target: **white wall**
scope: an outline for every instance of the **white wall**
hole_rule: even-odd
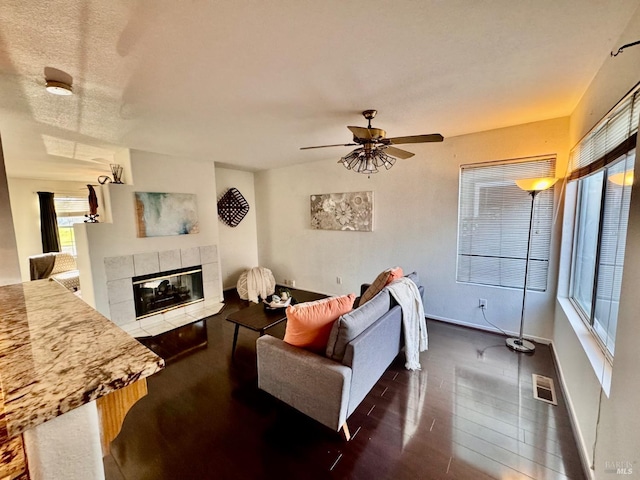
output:
[[[249,212],[237,227],[230,227],[219,220],[219,252],[221,265],[223,285],[225,289],[235,287],[239,276],[245,270],[259,265],[258,260],[258,251],[256,213],[256,204],[254,184],[254,173],[226,168],[216,167],[215,172],[218,198],[224,194],[228,189],[233,187],[240,191],[249,204],[250,208]]]
[[[638,312],[640,308],[640,298],[637,287],[640,283],[640,197],[637,181],[632,195],[615,351],[610,396],[602,395],[599,382],[576,332],[562,307],[557,305],[554,328],[554,343],[565,381],[567,391],[579,429],[580,441],[589,463],[593,462],[593,449],[596,438],[594,478],[609,478],[604,471],[607,467],[606,462],[629,462],[633,464],[633,474],[629,478],[640,478],[640,411],[637,406],[640,395],[640,377],[638,373],[640,334],[638,326]],[[629,48],[616,57],[608,57],[570,118],[570,144],[574,146],[640,79],[640,46]],[[630,21],[628,27],[615,44],[616,47],[638,40],[640,33],[640,9]],[[571,222],[567,222],[563,239],[562,262],[567,264],[571,254]],[[602,411],[599,425],[597,416],[599,400],[602,396]],[[564,276],[559,282],[566,284],[569,268],[563,268]],[[560,294],[566,294],[567,288],[561,288]]]
[[[3,227],[0,230],[0,286],[21,282],[18,258],[18,253],[13,224],[10,196],[7,181],[3,152],[1,142],[0,145],[0,223]]]
[[[334,294],[357,292],[361,283],[372,281],[382,269],[399,264],[407,271],[417,270],[425,287],[425,311],[428,316],[487,327],[477,306],[480,297],[488,300],[487,317],[503,329],[518,331],[522,296],[521,290],[487,287],[456,283],[456,263],[459,165],[464,164],[554,153],[558,154],[559,170],[564,171],[568,141],[568,117],[446,139],[442,144],[412,145],[416,157],[400,161],[390,170],[368,177],[347,170],[336,163],[337,151],[330,160],[256,173],[256,195],[258,206],[259,259],[262,265],[272,269],[277,280],[294,279],[298,287]],[[313,231],[310,227],[309,195],[314,194],[361,191],[374,191],[374,232]],[[531,293],[528,297],[526,333],[550,339],[552,333],[559,234],[553,240],[549,287],[547,293]],[[336,285],[336,276],[342,277],[343,285]]]
[[[30,281],[29,265],[28,256],[42,254],[42,244],[41,240],[39,202],[37,192],[41,191],[59,193],[67,193],[83,197],[88,197],[88,190],[85,183],[48,180],[17,178],[9,178],[9,185],[15,232],[18,249],[22,281]],[[102,201],[99,195],[99,213],[101,214]]]
[[[218,244],[218,228],[215,171],[213,162],[157,154],[132,150],[131,155],[131,166],[136,185],[118,185],[110,184],[105,186],[105,208],[110,204],[110,210],[104,215],[114,223],[79,224],[75,226],[81,286],[84,300],[110,319],[110,314],[104,258],[148,252],[157,252]],[[141,238],[137,238],[134,194],[138,192],[196,193],[200,232],[196,234]],[[220,286],[218,298],[222,299],[222,290]]]

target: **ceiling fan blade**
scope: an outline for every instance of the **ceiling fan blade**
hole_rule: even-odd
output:
[[[387,133],[383,130],[378,128],[370,127],[367,128],[354,126],[348,126],[347,128],[351,131],[356,139],[364,140],[379,141],[383,140]]]
[[[435,133],[437,134],[430,134],[410,136],[389,138],[388,140],[390,144],[399,144],[418,143],[439,142],[443,142],[443,135]]]
[[[384,149],[384,152],[389,155],[395,157],[402,159],[412,158],[416,154],[401,149],[389,146]]]
[[[349,143],[347,144],[337,144],[329,145],[315,146],[305,147],[301,147],[300,150],[314,149],[321,148],[333,147],[344,146],[354,146],[359,144],[353,143]]]
[[[347,128],[351,131],[356,138],[367,140],[371,140],[372,138],[372,132],[368,128],[353,126],[348,126]]]

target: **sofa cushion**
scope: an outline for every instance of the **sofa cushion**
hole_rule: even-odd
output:
[[[354,293],[344,296],[332,297],[310,302],[301,303],[287,307],[286,311],[287,321],[284,339],[285,342],[317,353],[325,353],[326,347],[333,324],[342,315],[352,310],[355,297]]]
[[[342,315],[333,325],[330,334],[326,349],[326,357],[342,362],[346,350],[347,344],[358,336],[390,309],[390,293],[385,289],[377,294],[365,304],[350,312]]]
[[[363,305],[380,292],[383,288],[394,280],[403,276],[403,272],[401,266],[387,269],[380,273],[369,287],[362,295],[359,302],[359,306]]]

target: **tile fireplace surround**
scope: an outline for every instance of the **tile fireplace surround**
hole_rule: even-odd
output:
[[[154,252],[148,252],[124,256],[108,257],[104,258],[110,314],[110,319],[134,337],[153,336],[196,321],[219,312],[223,306],[221,302],[221,283],[216,245],[205,246]],[[204,301],[177,308],[141,319],[136,321],[132,277],[159,273],[182,268],[202,266]]]

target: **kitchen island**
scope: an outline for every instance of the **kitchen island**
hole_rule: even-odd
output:
[[[163,369],[164,361],[61,285],[48,279],[0,287],[0,443],[0,478],[17,478],[21,473],[15,469],[24,455],[20,450],[23,436],[30,478],[105,478],[102,469],[102,456],[108,452],[109,444],[118,432],[126,411],[135,401],[146,393],[146,377]]]

